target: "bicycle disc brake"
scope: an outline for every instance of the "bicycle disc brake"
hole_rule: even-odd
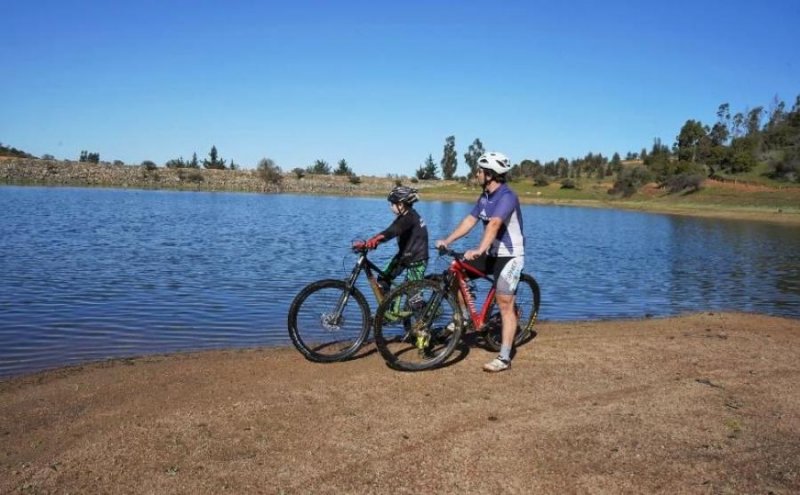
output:
[[[340,330],[343,322],[343,317],[338,317],[338,319],[334,313],[324,313],[321,315],[320,322],[324,329],[331,331],[336,331]]]

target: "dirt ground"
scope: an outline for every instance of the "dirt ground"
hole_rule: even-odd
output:
[[[487,375],[479,367],[493,356],[481,348],[467,347],[446,368],[422,373],[399,373],[388,368],[370,345],[353,361],[324,365],[307,362],[293,348],[220,351],[127,359],[0,380],[0,493],[135,493],[139,494],[298,493],[620,493],[777,494],[800,493],[800,320],[731,313],[703,313],[675,318],[576,323],[540,323],[537,336],[519,349],[510,371]]]

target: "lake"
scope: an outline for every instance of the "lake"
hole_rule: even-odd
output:
[[[306,283],[323,278],[344,278],[356,259],[348,248],[352,240],[366,238],[385,228],[394,219],[385,199],[224,193],[0,186],[0,377],[104,359],[202,349],[289,345],[285,317],[292,298]],[[696,218],[592,208],[527,205],[522,207],[526,240],[526,271],[534,275],[542,288],[541,320],[557,321],[666,316],[689,312],[735,310],[800,318],[800,228],[759,222]],[[472,203],[423,201],[416,207],[428,224],[432,241],[447,234],[468,213]],[[394,241],[377,249],[371,257],[382,265],[396,252]],[[477,245],[480,227],[453,246],[461,250]],[[443,271],[447,261],[432,254],[429,271]]]

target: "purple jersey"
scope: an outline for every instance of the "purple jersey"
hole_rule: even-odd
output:
[[[492,256],[503,257],[513,257],[524,256],[524,245],[523,226],[520,205],[517,195],[504,183],[491,194],[487,193],[482,194],[469,214],[482,221],[485,226],[491,219],[496,217],[502,219],[503,223],[493,241],[488,254]]]

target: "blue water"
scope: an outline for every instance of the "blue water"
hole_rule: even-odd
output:
[[[293,296],[306,284],[319,278],[344,278],[355,260],[348,248],[351,240],[370,236],[390,224],[393,217],[384,199],[220,193],[0,186],[0,377],[109,358],[200,349],[287,345],[286,313]],[[542,287],[541,319],[555,321],[674,315],[694,311],[739,310],[800,318],[800,228],[763,223],[693,218],[611,210],[552,206],[523,206],[527,247],[526,270],[534,275]],[[468,202],[423,202],[417,207],[429,225],[432,240],[447,234],[471,208]],[[383,245],[373,256],[381,264],[393,255],[394,245]],[[454,247],[464,249],[478,244],[478,230]],[[445,260],[431,260],[430,271],[445,269]]]

